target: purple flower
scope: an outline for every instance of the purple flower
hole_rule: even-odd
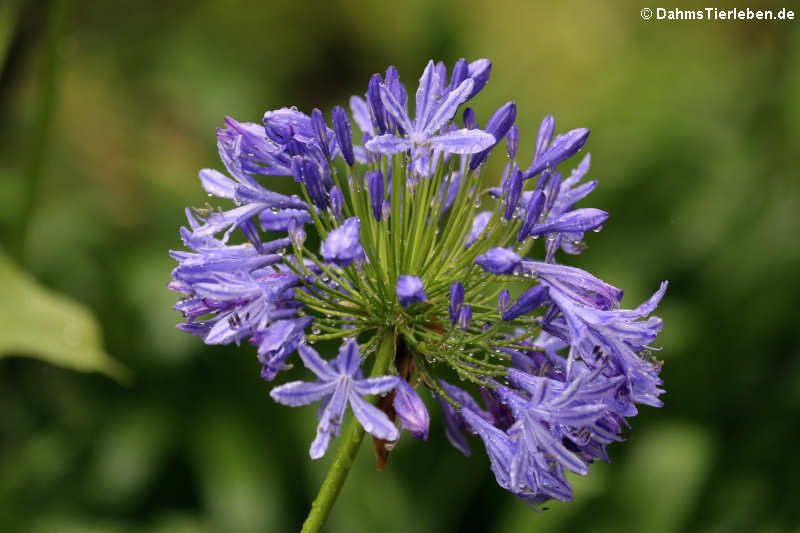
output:
[[[477,214],[474,218],[469,236],[465,243],[465,248],[468,248],[477,241],[477,240],[485,231],[492,216],[492,211],[485,211]]]
[[[306,210],[290,209],[285,209],[275,212],[268,210],[262,211],[259,215],[259,220],[262,230],[276,232],[287,231],[290,220],[295,220],[297,224],[304,225],[312,222],[311,216]]]
[[[284,361],[297,347],[304,339],[304,331],[311,323],[313,319],[309,317],[303,317],[298,319],[286,319],[273,322],[268,328],[256,332],[251,339],[251,343],[258,347],[258,359],[262,364],[261,376],[265,380],[270,381],[274,379],[279,372],[288,368]]]
[[[422,281],[419,277],[408,275],[400,275],[397,280],[396,289],[397,297],[402,307],[407,307],[414,303],[423,302],[427,300],[427,296],[424,290]]]
[[[207,169],[200,172],[201,186],[211,195],[234,202],[228,211],[210,206],[187,212],[188,225],[179,231],[187,250],[170,252],[178,264],[167,287],[183,295],[175,306],[186,318],[178,327],[210,344],[249,343],[256,347],[263,379],[271,380],[288,367],[294,350],[318,379],[280,385],[270,392],[277,402],[293,406],[319,402],[317,432],[309,451],[319,459],[338,432],[348,404],[365,430],[380,440],[396,441],[402,428],[423,441],[429,435],[429,414],[413,384],[428,388],[441,405],[446,436],[454,446],[469,456],[468,435],[477,434],[483,442],[498,484],[530,504],[573,498],[566,471],[584,475],[594,460],[608,460],[606,445],[618,441],[640,404],[661,406],[661,364],[651,356],[663,321],[653,314],[667,284],[635,309],[621,308],[622,290],[578,268],[556,264],[558,249],[573,255],[584,250],[584,232],[600,229],[610,215],[592,207],[575,207],[598,185],[596,181],[581,182],[590,168],[588,154],[568,175],[555,168],[582,148],[590,131],[582,127],[554,137],[554,118],[547,115],[539,127],[529,169],[518,167],[519,134],[513,100],[499,108],[481,130],[471,107],[463,110],[463,129],[453,120],[460,108],[484,86],[492,69],[489,60],[458,60],[450,73],[443,62],[428,62],[411,102],[396,67],[371,77],[365,95],[350,98],[351,120],[340,106],[333,107],[331,130],[316,107],[309,115],[288,107],[264,113],[262,124],[227,119],[216,135],[219,154],[227,174]],[[504,137],[508,156],[502,175],[483,177],[495,167],[483,163]],[[338,357],[326,361],[309,347],[314,341],[343,340]],[[375,377],[364,380],[357,339],[363,342]],[[276,178],[299,193],[289,196],[268,190]],[[321,250],[305,248],[307,232],[318,231]],[[467,383],[463,389],[440,379],[441,369]],[[394,392],[373,407],[364,396]],[[477,212],[485,195],[495,198],[488,210]],[[520,295],[513,303],[507,281],[519,286]],[[348,437],[343,450],[350,454],[357,441]],[[357,124],[362,136],[353,139],[350,120]],[[378,450],[380,466],[391,446]],[[227,244],[236,229],[241,244]],[[483,400],[484,410],[472,396],[477,391]],[[350,166],[343,173],[339,155]],[[264,232],[281,232],[280,237],[267,237]]]
[[[352,167],[354,163],[354,156],[352,140],[352,136],[350,124],[344,109],[339,106],[334,106],[332,114],[335,133],[343,156],[348,165]]]
[[[328,131],[329,131],[325,123],[322,113],[319,109],[315,108],[312,110],[311,119],[312,127],[317,141],[325,157],[330,158],[330,153]]]
[[[515,213],[519,202],[522,190],[522,172],[514,169],[505,184],[505,203],[506,205],[503,217],[506,220],[511,220]]]
[[[579,128],[562,135],[557,136],[546,150],[542,154],[535,158],[531,166],[524,173],[523,178],[528,179],[549,168],[553,168],[576,153],[584,145],[589,134],[588,128]]]
[[[425,441],[428,437],[429,429],[429,414],[424,404],[421,399],[415,391],[405,380],[398,378],[395,390],[395,397],[393,401],[393,406],[398,418],[401,428],[409,430],[416,439]]]
[[[548,290],[546,286],[542,285],[536,285],[523,293],[501,316],[502,320],[509,321],[534,310],[547,300]]]
[[[492,148],[503,139],[515,121],[516,115],[516,106],[514,102],[507,102],[494,113],[487,123],[486,132],[492,135],[495,140],[491,145],[481,152],[474,154],[470,160],[469,166],[473,170],[477,168],[481,163],[485,161]]]
[[[243,205],[228,211],[210,213],[205,220],[205,224],[195,229],[193,233],[198,237],[209,237],[224,231],[223,242],[225,242],[232,231],[252,217],[258,215],[265,210],[278,209],[307,209],[307,204],[299,200],[266,190],[248,176],[242,174],[238,176],[238,183],[213,169],[203,169],[199,175],[202,184],[206,191],[218,197],[231,199]]]
[[[311,198],[319,209],[325,209],[327,206],[327,197],[324,184],[316,163],[308,159],[303,159],[301,166],[302,181],[306,186]]]
[[[534,236],[546,233],[561,232],[583,232],[600,228],[610,215],[606,212],[598,209],[590,208],[584,208],[571,211],[553,220],[549,220],[542,224],[534,225],[529,234]]]
[[[445,426],[445,434],[451,444],[465,455],[470,457],[471,451],[462,430],[469,429],[469,427],[460,413],[453,408],[444,398],[437,396],[439,402],[442,409],[443,418]],[[471,410],[487,420],[491,420],[491,415],[481,409],[474,400],[467,392],[460,388],[450,384],[443,380],[439,380],[439,383],[447,395],[461,406]]]
[[[331,190],[329,194],[329,198],[330,208],[335,218],[340,223],[342,219],[342,211],[344,203],[344,199],[342,191],[338,187],[334,186]]]
[[[477,256],[475,260],[477,264],[484,268],[487,271],[496,274],[512,274],[521,265],[521,259],[517,254],[510,250],[505,248],[495,247],[497,248],[491,248],[484,254]]]
[[[450,287],[450,294],[449,315],[451,323],[455,324],[458,320],[464,299],[464,286],[459,282],[453,282]]]
[[[475,112],[470,106],[464,109],[462,120],[465,128],[470,129],[474,129],[478,128]]]
[[[362,396],[386,393],[397,386],[398,377],[386,376],[364,379],[361,371],[358,344],[352,340],[342,345],[337,358],[330,362],[322,359],[316,351],[306,345],[299,345],[298,352],[305,366],[319,377],[314,383],[300,381],[291,382],[272,389],[270,395],[276,402],[293,407],[323,401],[318,416],[319,420],[316,437],[312,443],[309,452],[312,459],[318,459],[324,455],[331,439],[338,435],[346,406],[349,404],[355,416],[365,431],[380,439],[394,441],[399,438],[399,431],[384,413],[364,400]]]
[[[455,114],[458,107],[471,96],[474,85],[472,78],[467,78],[451,91],[442,95],[439,76],[435,71],[434,64],[431,60],[422,75],[416,95],[416,117],[412,122],[405,107],[385,84],[380,84],[378,88],[380,98],[375,98],[373,89],[375,85],[371,79],[368,101],[373,102],[372,107],[384,109],[407,135],[399,137],[393,133],[387,133],[373,138],[364,145],[369,150],[389,155],[411,150],[415,170],[421,175],[429,175],[432,151],[461,154],[471,154],[482,150],[495,142],[494,137],[485,131],[464,129],[448,131],[446,127]],[[437,135],[437,131],[444,132]]]
[[[466,331],[467,330],[472,319],[472,307],[467,304],[462,306],[458,316],[458,322],[459,326],[462,331]]]
[[[508,157],[513,160],[516,156],[517,151],[519,143],[519,132],[518,128],[515,123],[509,128],[507,135],[507,149]]]
[[[384,199],[384,178],[382,172],[378,170],[367,172],[364,177],[369,194],[372,211],[373,215],[377,221],[381,221],[382,217],[382,211]]]
[[[526,209],[524,219],[517,236],[518,242],[523,242],[530,234],[531,230],[537,223],[541,216],[545,203],[545,194],[540,190],[535,190],[530,196]]]
[[[333,263],[341,267],[347,267],[355,260],[360,260],[364,258],[365,254],[359,238],[360,228],[360,223],[357,217],[351,217],[344,221],[342,225],[330,232],[321,247],[321,252],[325,261]]]
[[[467,76],[473,80],[473,88],[468,98],[469,99],[473,98],[486,84],[490,76],[492,64],[488,59],[482,58],[469,63]]]
[[[652,342],[660,331],[662,322],[658,317],[652,317],[639,321],[652,313],[666,290],[667,283],[663,282],[658,291],[636,309],[630,310],[606,309],[594,307],[586,302],[589,298],[576,298],[550,284],[550,297],[562,313],[565,323],[568,342],[577,350],[588,365],[593,366],[604,363],[603,355],[609,358],[608,363],[617,374],[625,375],[633,402],[656,406],[662,405],[658,397],[663,391],[657,387],[662,383],[658,376],[660,364],[641,358],[638,354]]]
[[[500,315],[505,314],[509,307],[510,301],[510,290],[503,288],[498,295],[497,309]]]

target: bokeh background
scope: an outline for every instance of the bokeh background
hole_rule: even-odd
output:
[[[286,2],[120,0],[116,2],[1,0],[0,10],[0,336],[0,372],[0,530],[11,532],[276,532],[297,531],[331,458],[311,463],[306,452],[314,431],[314,409],[281,408],[269,398],[252,347],[210,347],[176,330],[175,295],[165,289],[185,207],[207,201],[195,175],[203,167],[218,167],[214,131],[225,115],[258,122],[264,111],[288,105],[325,110],[364,90],[369,76],[393,63],[412,88],[427,59],[491,58],[493,78],[474,104],[481,122],[509,98],[517,102],[523,160],[528,160],[540,118],[554,113],[558,132],[586,125],[593,130],[587,145],[600,186],[585,204],[612,212],[603,232],[587,236],[590,248],[576,263],[625,289],[627,306],[636,306],[668,278],[672,285],[659,310],[665,324],[660,340],[667,392],[663,409],[642,408],[626,443],[610,446],[612,464],[595,464],[589,477],[574,479],[575,501],[535,513],[496,485],[479,441],[468,459],[446,443],[436,408],[430,441],[423,445],[404,436],[382,473],[375,472],[372,452],[366,444],[328,524],[330,532],[765,532],[800,532],[800,351],[798,341],[800,190],[800,22],[671,22],[640,19],[645,2],[510,1]],[[797,4],[749,1],[752,8],[798,8]]]

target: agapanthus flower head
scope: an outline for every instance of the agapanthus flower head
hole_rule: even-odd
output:
[[[633,309],[622,308],[622,291],[579,268],[558,264],[559,253],[578,254],[585,250],[584,233],[600,230],[610,215],[596,208],[575,206],[596,187],[597,181],[580,182],[590,169],[588,153],[569,174],[561,167],[585,145],[589,131],[583,127],[555,136],[555,120],[548,115],[537,130],[531,164],[520,166],[516,159],[521,138],[514,101],[504,104],[486,120],[464,105],[485,86],[492,68],[489,60],[459,60],[449,73],[444,63],[428,62],[415,88],[407,90],[394,66],[371,77],[363,95],[350,98],[351,117],[340,105],[333,108],[329,125],[323,111],[286,108],[266,112],[260,124],[227,119],[217,134],[219,153],[228,175],[209,169],[200,171],[201,184],[208,194],[234,203],[231,207],[187,210],[188,226],[180,229],[187,251],[171,252],[177,262],[170,288],[184,295],[176,307],[187,319],[179,327],[211,344],[250,342],[254,347],[264,380],[271,381],[298,360],[315,376],[314,381],[296,381],[272,388],[271,397],[289,407],[321,402],[310,457],[320,458],[337,435],[348,407],[366,432],[374,436],[384,457],[405,430],[418,439],[428,439],[430,416],[420,391],[427,390],[442,408],[446,438],[468,456],[470,434],[484,441],[493,473],[501,486],[531,504],[573,497],[565,472],[586,475],[593,460],[609,460],[604,447],[620,439],[638,404],[660,406],[660,363],[652,359],[653,345],[663,323],[652,314],[666,289],[666,281],[649,300]],[[337,358],[325,358],[310,347],[321,340],[342,343]],[[498,151],[506,163],[502,176],[491,175],[485,162]],[[271,192],[270,185],[286,179],[296,182],[294,196]],[[311,232],[319,237],[320,249],[307,246]],[[354,140],[351,119],[362,133]],[[284,234],[269,240],[266,232]]]

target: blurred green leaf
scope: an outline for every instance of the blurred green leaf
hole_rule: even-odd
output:
[[[24,355],[38,358],[54,364],[81,371],[99,371],[119,380],[126,380],[130,374],[126,368],[108,356],[103,349],[98,321],[87,308],[69,298],[44,288],[31,276],[14,265],[8,257],[0,251],[0,284],[3,288],[3,304],[0,308],[0,357],[14,355]]]

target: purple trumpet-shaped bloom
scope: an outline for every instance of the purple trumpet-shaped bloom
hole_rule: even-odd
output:
[[[341,267],[346,267],[356,260],[361,260],[365,257],[365,253],[360,241],[360,220],[356,217],[350,217],[342,223],[342,225],[330,232],[321,247],[321,252],[325,261],[333,263]]]
[[[304,210],[308,207],[305,202],[265,189],[252,179],[243,175],[239,176],[238,183],[217,171],[212,169],[203,169],[199,175],[202,184],[206,191],[218,197],[231,199],[240,204],[245,204],[228,211],[210,213],[202,225],[193,230],[196,237],[209,237],[224,231],[223,242],[227,241],[228,236],[237,226],[241,226],[244,222],[266,210],[277,209],[297,209]]]
[[[462,120],[463,120],[463,124],[466,129],[474,129],[478,128],[477,121],[474,109],[470,107],[468,107],[464,110]]]
[[[521,265],[521,269],[524,273],[538,277],[546,285],[556,289],[570,299],[578,303],[598,309],[609,310],[617,308],[624,292],[581,269],[563,265],[556,265],[538,261],[524,260]]]
[[[517,125],[513,124],[508,131],[506,140],[508,157],[513,160],[515,159],[519,144],[519,131]]]
[[[520,467],[511,471],[512,484],[517,485],[516,480],[526,479],[525,466],[531,467],[531,454],[541,450],[565,468],[578,474],[584,475],[588,473],[588,466],[563,444],[564,431],[562,426],[575,427],[591,426],[608,408],[599,399],[592,402],[584,401],[580,394],[581,390],[580,383],[563,383],[547,378],[532,376],[514,369],[509,369],[509,378],[515,385],[526,391],[529,395],[524,396],[515,390],[501,385],[497,387],[498,394],[509,406],[514,414],[516,421],[509,430],[509,434],[520,442],[514,462]]]
[[[332,157],[338,154],[339,150],[336,142],[334,133],[323,124],[319,125],[325,130],[317,133],[311,117],[293,108],[284,108],[274,111],[269,111],[263,116],[264,131],[271,142],[276,146],[278,155],[274,157],[281,165],[286,165],[292,157],[299,157],[311,159],[323,170],[328,168],[328,159],[326,152]],[[281,174],[294,174],[296,179],[300,179],[295,170]],[[268,171],[259,173],[274,174]],[[327,139],[327,143],[323,143],[323,139]]]
[[[322,179],[317,164],[308,159],[302,159],[302,179],[308,190],[309,195],[319,209],[323,209],[327,208],[327,197]]]
[[[450,83],[448,88],[451,91],[458,87],[469,75],[469,69],[467,61],[463,58],[460,58],[455,64],[452,71]]]
[[[514,455],[514,444],[505,432],[497,428],[467,407],[462,407],[460,415],[468,426],[484,441],[491,468],[499,485],[506,490],[512,490],[509,474],[511,462]]]
[[[523,472],[524,477],[518,479],[520,465],[518,460],[520,444],[512,439],[507,433],[493,425],[469,408],[462,408],[460,412],[465,422],[483,440],[490,463],[490,467],[495,476],[498,485],[531,504],[539,504],[553,497],[565,501],[571,499],[571,492],[560,467],[553,467],[539,454],[533,456],[530,466],[527,472]]]
[[[428,437],[430,418],[427,409],[416,391],[404,380],[398,377],[395,389],[395,397],[393,401],[393,406],[401,428],[409,430],[415,439],[426,441]]]
[[[543,156],[552,139],[555,126],[555,121],[553,115],[547,115],[542,121],[538,130],[532,165]]]
[[[564,321],[562,330],[556,320],[546,326],[546,330],[561,336],[566,336],[565,340],[580,353],[584,361],[592,367],[605,362],[604,356],[608,358],[608,365],[618,374],[625,375],[632,402],[656,406],[662,405],[658,397],[663,391],[658,388],[661,383],[659,376],[660,364],[640,357],[639,353],[653,341],[661,329],[662,321],[657,317],[645,318],[653,312],[666,290],[667,282],[662,283],[658,291],[634,310],[597,308],[586,301],[592,297],[575,298],[542,278],[542,282],[550,285],[550,298],[562,313]]]
[[[474,217],[470,233],[465,243],[465,248],[467,248],[474,244],[487,228],[488,224],[492,217],[492,211],[485,211],[479,213]]]
[[[508,310],[510,302],[510,290],[503,288],[498,295],[498,305],[497,303],[498,312],[502,315]]]
[[[289,221],[287,232],[294,245],[298,248],[302,248],[303,245],[307,237],[307,235],[302,225],[298,224],[294,218]]]
[[[401,306],[406,307],[414,303],[423,302],[427,300],[427,296],[424,289],[422,281],[419,277],[408,275],[400,275],[397,280],[396,289],[397,296]]]
[[[517,236],[518,242],[523,242],[526,238],[530,236],[531,229],[536,225],[542,213],[545,203],[545,194],[540,190],[535,190],[531,195],[526,208],[524,219]]]
[[[583,232],[592,230],[596,230],[602,226],[609,217],[608,213],[599,209],[589,208],[584,208],[571,211],[553,220],[548,220],[540,225],[534,225],[529,232],[530,235],[534,236],[546,233],[565,232]]]
[[[533,163],[524,173],[523,178],[528,179],[549,168],[553,168],[573,155],[583,147],[589,134],[588,128],[579,128],[562,135],[557,136],[546,150]]]
[[[343,157],[349,166],[353,167],[354,161],[354,154],[351,129],[349,120],[343,108],[339,106],[334,106],[332,113],[335,134]]]
[[[369,134],[371,138],[374,134],[374,130],[369,108],[368,104],[363,98],[354,95],[350,98],[349,103],[353,117],[362,133]]]
[[[261,377],[267,381],[273,380],[279,372],[290,368],[283,362],[291,354],[304,339],[304,331],[314,320],[310,317],[300,317],[302,318],[278,320],[274,322],[267,328],[254,334],[250,342],[258,347],[258,359],[262,366]]]
[[[337,186],[333,186],[329,194],[329,198],[330,208],[332,213],[337,221],[341,223],[344,203],[344,197],[342,191]]]
[[[377,221],[382,221],[382,211],[384,199],[384,176],[380,170],[376,170],[367,172],[364,177],[369,194],[372,211],[373,215]]]
[[[378,134],[385,134],[388,130],[386,117],[386,113],[384,109],[384,105],[381,99],[380,86],[382,82],[380,74],[373,74],[369,81],[366,95],[366,99],[368,106],[372,122],[374,124]]]
[[[578,184],[588,171],[591,159],[588,153],[580,163],[571,173],[569,177],[561,182],[558,188],[557,194],[550,193],[550,202],[546,223],[558,219],[573,209],[575,204],[590,193],[597,185],[596,179],[582,184]],[[582,244],[583,232],[578,231],[574,232],[562,232],[554,242],[548,242],[547,257],[547,262],[552,262],[551,258],[554,254],[553,247],[560,246],[567,254],[580,254],[586,246]]]
[[[297,224],[304,225],[312,222],[311,216],[306,210],[292,209],[286,209],[275,212],[268,210],[262,211],[259,215],[259,220],[262,230],[276,232],[287,231],[291,220],[295,220]]]
[[[465,455],[470,456],[471,452],[463,431],[470,428],[465,422],[460,413],[449,403],[444,398],[437,396],[439,402],[442,409],[443,419],[445,427],[445,434],[451,444]],[[462,409],[467,408],[486,420],[491,421],[492,417],[489,413],[482,410],[471,396],[465,391],[440,379],[439,383],[450,398],[460,405]]]
[[[494,137],[495,141],[484,150],[474,154],[471,158],[469,165],[472,170],[476,169],[480,164],[484,162],[494,146],[503,139],[513,124],[516,118],[516,106],[514,102],[507,102],[496,111],[489,120],[486,127],[486,132],[490,134]]]
[[[507,321],[513,320],[518,317],[523,315],[529,313],[547,301],[548,293],[548,288],[543,285],[536,285],[523,293],[501,316],[502,320]]]
[[[266,136],[264,126],[260,124],[250,123],[240,123],[229,117],[225,117],[226,127],[217,129],[217,143],[219,155],[225,166],[232,175],[247,174],[264,174],[278,176],[286,176],[291,175],[290,166],[290,157],[284,153],[282,146],[278,145]]]
[[[328,129],[325,123],[322,113],[318,108],[313,108],[311,116],[311,120],[313,131],[322,151],[326,158],[330,157],[329,141],[328,136]]]
[[[463,331],[467,331],[467,330],[472,319],[472,306],[466,304],[461,307],[459,314],[458,319],[459,328]]]
[[[523,183],[522,176],[522,172],[518,170],[513,170],[505,185],[505,211],[503,217],[506,220],[510,220],[514,215],[518,205],[522,191]]]
[[[389,155],[410,150],[415,171],[421,175],[428,175],[431,169],[431,160],[434,152],[462,154],[470,154],[478,152],[493,144],[495,140],[493,136],[481,130],[460,129],[449,131],[447,126],[461,104],[468,99],[475,84],[471,78],[467,78],[454,89],[446,94],[441,94],[440,78],[431,60],[423,73],[416,95],[416,118],[412,121],[405,107],[384,83],[379,86],[380,106],[398,125],[408,135],[402,137],[391,133],[375,136],[364,145],[368,150]],[[375,99],[368,90],[368,101]],[[371,79],[370,90],[374,87]],[[379,107],[377,103],[371,107]]]
[[[473,98],[487,83],[490,76],[492,64],[488,59],[482,58],[469,63],[467,75],[473,80],[473,87],[468,99]]]
[[[521,263],[521,258],[514,252],[508,249],[499,247],[491,248],[484,254],[477,256],[475,260],[477,264],[484,268],[484,270],[497,274],[512,274],[517,270]]]
[[[464,286],[459,282],[453,282],[450,287],[450,292],[449,315],[451,323],[455,324],[458,321],[465,295]]]
[[[305,366],[319,377],[315,382],[294,381],[272,389],[270,395],[275,401],[288,406],[300,406],[319,401],[323,403],[318,415],[319,419],[316,438],[312,442],[309,453],[312,459],[321,458],[325,453],[331,439],[337,437],[347,404],[365,431],[380,439],[394,441],[400,437],[396,427],[389,419],[386,414],[364,400],[363,396],[386,393],[397,386],[398,378],[394,376],[386,376],[364,379],[361,371],[358,344],[352,340],[342,345],[337,358],[332,361],[323,360],[316,351],[306,345],[299,345],[298,352]]]

